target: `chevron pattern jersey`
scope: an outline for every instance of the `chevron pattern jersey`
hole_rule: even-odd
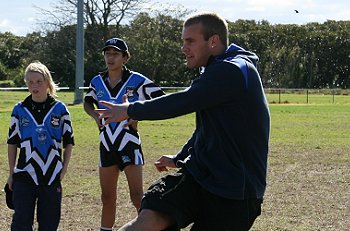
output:
[[[38,185],[50,185],[55,181],[59,180],[59,175],[63,166],[61,157],[63,144],[74,144],[73,132],[71,122],[69,111],[62,102],[56,101],[54,104],[45,116],[42,123],[38,123],[31,112],[27,108],[23,106],[21,102],[14,106],[11,118],[7,144],[16,144],[20,148],[20,152],[17,164],[14,170],[14,179],[19,178],[26,179]]]

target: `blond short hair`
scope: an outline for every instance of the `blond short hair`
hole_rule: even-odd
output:
[[[36,72],[42,74],[42,75],[44,78],[44,80],[48,81],[49,85],[48,93],[52,96],[57,97],[56,93],[57,91],[57,86],[53,81],[51,73],[47,67],[39,61],[35,61],[31,63],[26,67],[24,77],[24,81],[27,82],[27,74],[31,72]]]

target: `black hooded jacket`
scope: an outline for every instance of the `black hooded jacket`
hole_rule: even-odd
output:
[[[174,159],[175,163],[183,163],[199,184],[204,188],[214,194],[227,198],[239,200],[250,198],[263,198],[266,186],[267,161],[270,126],[270,114],[259,74],[256,68],[258,57],[253,53],[247,51],[232,43],[223,55],[211,57],[198,79],[194,80],[191,86],[183,91],[164,96],[153,100],[133,103],[128,107],[128,114],[131,118],[139,120],[155,120],[166,119],[190,113],[196,112],[196,129],[191,137]]]

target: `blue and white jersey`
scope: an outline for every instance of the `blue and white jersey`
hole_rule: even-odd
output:
[[[62,151],[62,145],[70,144],[74,144],[74,140],[73,133],[69,111],[63,103],[58,101],[53,101],[53,105],[44,117],[43,121],[39,124],[28,108],[23,105],[23,101],[14,106],[11,118],[7,144],[15,144],[20,148],[20,152],[17,165],[14,170],[14,179],[25,179],[27,182],[29,179],[37,185],[50,185],[55,181],[59,180],[61,170],[63,166],[61,157]]]
[[[129,74],[124,75],[119,90],[113,95],[110,88],[107,86],[108,82],[108,75],[98,75],[93,78],[90,83],[89,89],[85,97],[85,99],[92,97],[95,104],[98,108],[105,108],[97,102],[101,101],[106,101],[114,103],[123,103],[123,95],[127,95],[129,102],[140,101],[155,98],[164,94],[160,87],[156,86],[150,79],[139,73],[126,70]],[[138,133],[129,127],[123,127],[127,122],[126,120],[121,122],[112,122],[100,129],[100,139],[101,143],[106,150],[106,151],[121,152],[127,152],[142,153],[141,146],[141,141]],[[104,124],[105,120],[104,118],[101,123]]]

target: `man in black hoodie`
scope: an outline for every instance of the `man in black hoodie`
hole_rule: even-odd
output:
[[[101,118],[108,118],[106,122],[119,121],[129,118],[137,120],[158,120],[165,119],[196,112],[196,128],[192,136],[177,155],[164,155],[154,164],[159,171],[167,171],[169,167],[180,167],[177,173],[167,175],[153,184],[145,194],[138,217],[122,227],[120,230],[178,230],[193,223],[191,230],[204,231],[249,230],[261,212],[261,206],[266,186],[267,161],[270,126],[270,114],[259,74],[256,67],[258,56],[234,44],[228,45],[228,31],[226,21],[215,13],[199,13],[188,18],[184,23],[182,35],[183,43],[182,50],[186,57],[187,68],[201,68],[200,75],[186,90],[148,101],[119,104],[101,103],[111,109],[103,110],[97,110]]]

